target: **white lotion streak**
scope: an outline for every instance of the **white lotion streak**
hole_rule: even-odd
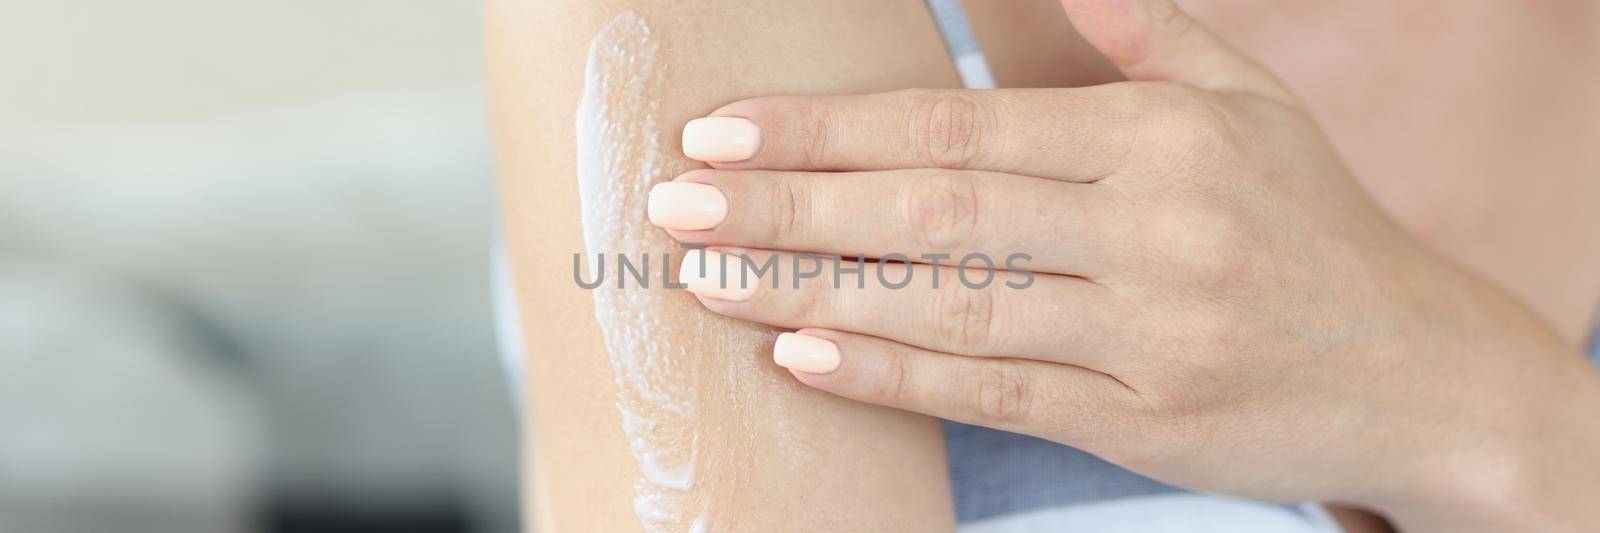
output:
[[[658,283],[647,290],[633,285],[619,290],[618,253],[636,262],[647,256],[659,261],[664,253],[675,252],[679,247],[664,233],[649,224],[645,209],[650,186],[671,178],[662,146],[657,98],[663,86],[658,39],[644,21],[631,12],[623,12],[607,24],[592,41],[587,62],[584,89],[576,116],[577,165],[584,238],[590,280],[600,275],[596,255],[605,255],[606,282],[593,290],[595,310],[614,373],[624,433],[642,475],[635,487],[634,510],[648,532],[704,531],[709,504],[695,489],[699,440],[697,359],[684,347],[702,335],[703,327],[678,325],[662,317],[693,312],[692,302],[680,291],[670,291]]]

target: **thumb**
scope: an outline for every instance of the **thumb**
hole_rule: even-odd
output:
[[[1290,91],[1273,74],[1258,63],[1229,46],[1170,0],[1060,0],[1074,26],[1087,41],[1116,65],[1129,79],[1139,81],[1169,81],[1189,84],[1204,89],[1222,91],[1246,91],[1289,102],[1296,101]]]

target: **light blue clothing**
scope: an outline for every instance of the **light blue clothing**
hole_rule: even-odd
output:
[[[1596,320],[1598,321],[1591,334],[1589,352],[1591,360],[1598,365],[1600,365],[1600,320]]]

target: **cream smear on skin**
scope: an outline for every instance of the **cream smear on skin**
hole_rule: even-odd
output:
[[[596,318],[602,330],[618,390],[617,406],[624,424],[622,428],[642,476],[635,486],[634,510],[648,532],[705,531],[709,504],[696,487],[696,463],[699,458],[698,361],[687,349],[703,330],[662,319],[677,310],[691,311],[682,294],[659,287],[618,289],[617,261],[605,261],[608,282],[593,290]],[[669,159],[662,152],[658,100],[663,85],[658,38],[639,16],[625,11],[609,22],[592,40],[587,62],[584,88],[576,115],[577,166],[585,247],[590,280],[600,275],[596,256],[659,259],[680,249],[671,238],[648,223],[645,204],[652,184],[672,178]]]

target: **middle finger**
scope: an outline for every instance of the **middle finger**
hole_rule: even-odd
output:
[[[696,170],[652,189],[648,209],[651,220],[682,242],[875,258],[899,254],[914,262],[955,261],[969,253],[984,254],[1001,267],[1095,278],[1111,270],[1113,243],[1126,242],[1113,207],[1119,196],[1106,193],[1103,186],[1060,182],[993,172],[921,169],[888,171],[839,173]]]

